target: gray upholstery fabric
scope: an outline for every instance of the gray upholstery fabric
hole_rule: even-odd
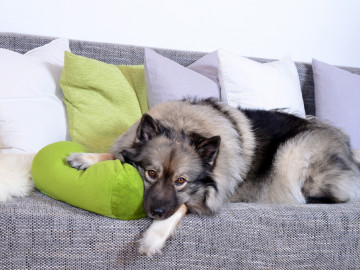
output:
[[[360,269],[360,203],[328,205],[271,205],[236,203],[228,203],[219,214],[209,217],[190,215],[184,218],[175,234],[167,243],[161,256],[148,258],[137,253],[137,241],[151,221],[147,219],[132,221],[123,221],[100,216],[56,201],[36,191],[31,196],[0,204],[0,269],[166,269]],[[141,64],[143,60],[143,49],[139,47],[79,41],[71,41],[71,48],[74,53],[116,64]],[[0,33],[0,47],[14,50],[22,53],[49,42],[51,38],[8,33]],[[315,111],[311,65],[297,62],[307,113],[312,115]],[[167,50],[156,51],[184,65],[188,65],[201,57],[204,53]],[[346,69],[359,74],[360,69]],[[262,62],[270,60],[257,59]]]
[[[278,206],[237,203],[227,204],[219,214],[212,217],[201,217],[190,215],[183,219],[177,231],[165,247],[162,256],[157,256],[152,259],[138,255],[136,241],[150,223],[149,219],[133,221],[121,221],[97,215],[54,200],[36,191],[32,196],[0,205],[0,263],[1,269],[46,269],[54,267],[61,269],[239,269],[359,269],[360,261],[360,204]]]

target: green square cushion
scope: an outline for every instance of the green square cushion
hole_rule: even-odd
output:
[[[144,65],[135,65],[131,66],[123,65],[117,66],[92,59],[76,55],[69,52],[65,52],[64,66],[60,82],[63,92],[68,115],[69,125],[69,132],[72,140],[85,146],[87,152],[107,152],[113,144],[115,139],[124,132],[142,116],[148,109],[146,97],[144,70]]]
[[[78,170],[71,167],[66,163],[66,158],[70,153],[77,152],[84,152],[85,148],[78,143],[66,141],[67,142],[58,142],[48,145],[38,152],[33,161],[32,170],[33,179],[36,186],[41,192],[57,200],[63,201],[80,208],[106,216],[126,220],[139,219],[146,216],[143,205],[143,196],[144,190],[142,178],[137,170],[129,164],[123,164],[118,160],[114,160],[104,161],[93,165],[85,170]]]

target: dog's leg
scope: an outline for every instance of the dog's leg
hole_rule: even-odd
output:
[[[297,203],[305,204],[306,200],[302,192],[302,188],[307,177],[309,165],[312,153],[306,146],[306,141],[303,140],[296,143],[290,143],[286,144],[279,149],[274,160],[274,169],[270,179],[264,189],[259,199],[259,202],[266,203],[284,203],[288,204]]]
[[[71,155],[67,157],[66,161],[70,166],[79,170],[84,170],[96,163],[107,160],[114,160],[115,158],[113,154],[109,153],[72,153]]]
[[[158,253],[161,253],[161,250],[164,246],[166,241],[174,232],[180,220],[186,215],[187,209],[186,205],[183,204],[173,215],[168,218],[164,220],[154,220],[150,226],[145,232],[140,242],[139,252],[146,255],[150,257]]]

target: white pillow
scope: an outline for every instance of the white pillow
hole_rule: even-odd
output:
[[[272,109],[284,109],[284,111],[304,117],[305,112],[301,89],[297,70],[295,65],[290,57],[286,57],[278,61],[263,64],[232,53],[219,48],[218,52],[219,60],[219,77],[221,89],[221,100],[235,107],[239,106],[242,108],[271,110]]]
[[[24,152],[35,153],[43,147],[53,142],[62,141],[68,139],[68,133],[65,107],[61,99],[61,90],[59,85],[59,81],[64,63],[64,54],[65,50],[69,51],[69,41],[66,39],[57,39],[43,46],[30,51],[23,55],[19,53],[4,49],[0,49],[0,154],[5,153],[20,153]]]

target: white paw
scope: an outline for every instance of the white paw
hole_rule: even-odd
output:
[[[139,253],[151,257],[157,254],[161,254],[161,251],[164,246],[167,239],[167,237],[165,237],[158,231],[154,230],[154,227],[150,226],[150,227],[144,234],[140,242]]]
[[[92,154],[86,153],[74,153],[70,154],[66,159],[66,161],[70,166],[79,170],[84,170],[86,169],[95,163]]]
[[[174,232],[178,224],[182,217],[186,215],[187,207],[183,204],[173,215],[168,218],[164,220],[154,220],[153,222],[145,232],[140,242],[139,252],[150,257],[151,257],[157,254],[161,254],[161,251],[165,244],[167,240]]]

